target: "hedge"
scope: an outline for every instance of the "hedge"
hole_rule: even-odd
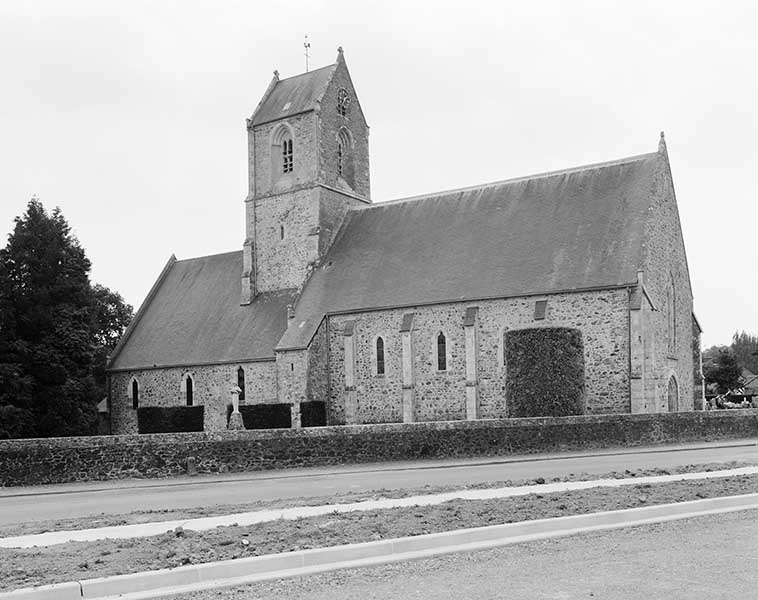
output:
[[[301,413],[301,427],[311,427],[326,426],[326,405],[325,401],[307,401],[301,403],[300,407]]]
[[[245,429],[272,429],[291,428],[291,405],[288,403],[261,403],[263,404],[241,405],[239,408],[244,423]]]
[[[137,410],[138,430],[140,434],[159,433],[190,432],[204,431],[204,405],[194,406],[154,407],[155,406],[139,407]]]
[[[559,417],[583,414],[585,390],[583,345],[581,331],[576,329],[552,327],[507,331],[505,337],[506,392],[508,400],[508,417]]]

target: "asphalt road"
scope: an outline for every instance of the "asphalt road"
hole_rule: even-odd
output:
[[[631,600],[752,599],[758,597],[758,511],[745,511],[660,524],[525,543],[493,550],[459,554],[377,567],[332,572],[308,577],[260,583],[242,587],[175,596],[175,600],[346,600],[415,599],[458,600],[462,598],[493,599],[561,600],[576,599]]]
[[[139,510],[153,510],[247,503],[257,501],[332,495],[336,493],[409,488],[427,485],[460,485],[491,481],[516,480],[540,477],[548,478],[580,473],[598,474],[629,469],[678,466],[713,462],[746,461],[758,464],[758,448],[753,440],[743,440],[701,447],[691,445],[674,448],[656,447],[631,451],[608,451],[587,455],[568,454],[451,461],[426,461],[278,471],[158,480],[126,480],[63,485],[0,489],[0,526],[28,521],[92,516],[102,514],[121,514]]]

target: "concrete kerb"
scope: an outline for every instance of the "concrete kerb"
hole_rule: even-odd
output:
[[[0,593],[0,599],[27,600],[82,600],[81,585],[77,582],[64,583],[17,590],[12,592]]]
[[[87,600],[103,600],[117,597],[123,600],[139,600],[170,596],[185,592],[238,585],[263,580],[303,575],[326,571],[410,560],[457,552],[479,550],[541,539],[648,524],[742,510],[758,509],[758,493],[623,510],[538,520],[363,543],[224,561],[164,570],[101,578],[0,594],[0,600],[70,600],[83,598]],[[49,595],[55,587],[60,593]]]

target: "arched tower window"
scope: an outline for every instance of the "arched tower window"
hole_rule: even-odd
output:
[[[130,391],[131,395],[133,409],[137,409],[139,406],[139,385],[137,379],[132,379],[130,387]]]
[[[185,379],[185,390],[186,406],[194,406],[194,383],[191,375],[188,374]]]
[[[239,401],[242,402],[245,400],[245,376],[244,369],[240,366],[237,371],[237,385],[240,390],[239,397]]]
[[[354,170],[352,156],[353,141],[350,133],[345,127],[341,127],[337,135],[337,177],[341,178],[351,186],[354,186]]]
[[[293,159],[293,143],[291,138],[283,140],[282,151],[283,158],[282,165],[283,173],[289,173],[293,171],[294,162]]]
[[[271,138],[272,180],[273,182],[280,176],[294,171],[294,152],[293,133],[288,125],[281,123],[273,133]]]
[[[385,364],[384,345],[384,341],[382,337],[378,337],[376,341],[376,371],[377,375],[381,375],[385,374]]]
[[[446,356],[447,349],[446,338],[443,332],[439,332],[436,340],[437,348],[437,371],[443,371],[447,370],[447,354]]]

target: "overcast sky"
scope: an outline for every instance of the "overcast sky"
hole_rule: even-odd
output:
[[[277,68],[283,78],[304,71],[303,35],[311,41],[311,69],[332,63],[341,44],[370,127],[372,197],[378,201],[498,180],[655,151],[661,129],[666,134],[695,298],[695,311],[705,330],[704,344],[728,343],[735,329],[758,333],[758,190],[753,179],[758,163],[758,2],[608,2],[417,2],[297,1],[140,2],[3,0],[0,7],[0,227],[3,242],[33,193],[49,208],[60,206],[93,263],[92,279],[119,292],[137,308],[172,252],[180,259],[239,249],[244,237],[244,198],[246,194],[246,118],[250,115]]]

